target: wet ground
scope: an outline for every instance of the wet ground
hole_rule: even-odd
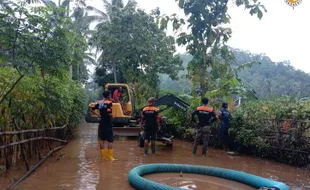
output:
[[[207,158],[203,158],[199,156],[194,157],[190,155],[192,144],[181,141],[176,141],[172,149],[159,144],[158,148],[157,155],[143,156],[143,150],[138,147],[135,139],[120,138],[114,141],[114,155],[118,160],[113,162],[100,160],[100,154],[97,139],[97,125],[82,123],[79,128],[77,137],[70,142],[67,146],[53,156],[40,167],[28,178],[19,185],[16,189],[42,189],[46,190],[65,189],[90,190],[98,189],[107,190],[128,190],[133,189],[129,184],[127,180],[127,173],[134,167],[142,164],[153,163],[173,163],[203,165],[219,167],[243,171],[264,177],[286,182],[292,189],[310,189],[310,182],[309,173],[305,170],[274,162],[246,156],[229,156],[225,154],[220,150],[209,149]],[[154,174],[145,176],[146,178],[170,185],[192,189],[224,190],[229,189],[254,189],[245,185],[227,180],[206,176],[188,174],[184,174],[181,178],[179,174],[164,173],[160,174]]]
[[[193,174],[182,174],[182,176],[180,176],[180,174],[173,173],[175,174],[167,173],[160,173],[156,174],[152,174],[144,176],[145,178],[158,182],[172,186],[179,187],[187,189],[200,189],[221,190],[229,190],[233,189],[238,190],[256,190],[256,189],[240,183],[219,178],[215,177],[201,175]]]

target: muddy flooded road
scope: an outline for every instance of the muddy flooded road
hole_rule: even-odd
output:
[[[229,156],[220,150],[209,149],[207,157],[203,158],[199,156],[195,157],[191,155],[192,144],[181,141],[176,141],[172,149],[160,144],[158,146],[156,155],[143,156],[143,150],[137,146],[137,139],[130,139],[121,137],[115,140],[114,147],[114,157],[119,160],[113,162],[100,160],[99,146],[97,140],[97,124],[90,124],[82,123],[79,128],[77,136],[64,148],[52,156],[28,178],[15,188],[28,190],[38,189],[50,190],[61,189],[92,190],[98,189],[103,190],[127,190],[134,189],[129,184],[127,178],[128,172],[134,167],[142,164],[155,163],[172,163],[202,165],[212,166],[243,171],[256,175],[285,182],[293,189],[310,189],[310,182],[309,173],[305,170],[274,162],[246,156]],[[181,178],[179,174],[169,173],[163,173],[161,174],[153,174],[145,176],[146,178],[166,184],[191,189],[225,190],[227,189],[252,190],[252,188],[242,184],[231,181],[208,176],[204,176],[191,174],[184,174]]]
[[[172,173],[157,173],[159,174],[155,174],[145,175],[144,177],[153,181],[154,181],[172,186],[179,187],[187,189],[207,189],[216,190],[220,189],[221,190],[229,190],[233,189],[238,190],[256,190],[256,189],[240,183],[219,178],[215,177],[201,175],[193,174],[188,174],[184,173],[181,177],[180,174]]]

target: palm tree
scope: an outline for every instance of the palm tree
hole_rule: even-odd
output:
[[[37,4],[42,2],[45,6],[53,7],[54,8],[58,7],[62,8],[66,8],[66,16],[69,17],[70,9],[70,0],[64,0],[61,4],[61,0],[58,1],[58,6],[51,0],[26,0],[26,3],[31,4]],[[70,65],[69,68],[69,72],[71,79],[73,75],[72,74],[72,65]],[[78,1],[78,3],[83,2],[85,1]]]
[[[94,23],[95,21],[100,23],[105,22],[110,20],[115,10],[124,8],[123,1],[121,0],[112,0],[112,2],[111,3],[106,0],[103,0],[105,11],[105,12],[98,9],[92,6],[87,6],[87,10],[95,12],[97,15],[97,16],[93,21]],[[133,1],[129,0],[127,4],[127,5],[131,3]]]
[[[87,40],[89,40],[91,32],[91,31],[89,27],[90,25],[96,17],[97,16],[90,16],[84,7],[83,8],[84,4],[83,6],[79,6],[75,8],[71,16],[70,17],[72,20],[77,34],[83,37]],[[75,77],[75,79],[80,81],[81,79],[87,77],[84,75],[87,75],[87,69],[86,65],[93,64],[95,64],[95,59],[93,59],[93,55],[91,53],[87,53],[87,55],[84,59],[84,62],[75,68],[76,72],[75,72],[77,77]]]
[[[136,1],[134,0],[129,0],[125,6],[122,0],[111,0],[111,2],[106,1],[108,0],[103,0],[105,11],[102,11],[96,8],[91,6],[87,6],[86,10],[94,12],[96,13],[96,16],[92,17],[93,18],[88,20],[91,22],[100,22],[95,26],[97,27],[101,25],[111,21],[111,20],[117,11],[118,12],[124,10],[129,9],[133,7],[136,7]],[[114,61],[110,64],[112,64],[112,68],[114,76],[114,82],[117,82],[117,70],[115,61]],[[98,61],[100,61],[103,56],[104,56],[102,52],[99,56]],[[94,42],[93,46],[97,46],[96,42]]]
[[[76,1],[76,5],[73,10],[73,12],[70,16],[69,12],[70,6],[69,7],[70,0],[58,1],[58,5],[52,1],[50,0],[42,0],[42,1],[46,7],[47,6],[54,8],[59,8],[66,9],[66,13],[61,13],[62,18],[63,17],[67,16],[68,17],[72,20],[75,32],[79,35],[87,40],[88,38],[89,40],[90,31],[89,26],[93,21],[93,20],[97,18],[96,16],[90,16],[85,8],[86,6],[85,1],[81,0]],[[76,69],[75,75],[77,76],[74,76],[73,71],[73,67],[71,65],[69,69],[69,70],[71,78],[75,79],[76,80],[80,80],[80,73],[82,73],[82,78],[86,78],[87,72],[86,65],[91,64],[95,64],[95,60],[92,58],[92,54],[88,53],[84,60],[83,64],[77,65],[74,69],[75,71]]]

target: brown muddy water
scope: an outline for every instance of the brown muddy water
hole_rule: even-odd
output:
[[[218,167],[243,171],[256,175],[284,182],[292,188],[296,190],[303,189],[310,189],[310,181],[309,172],[305,170],[274,162],[246,156],[227,156],[222,150],[209,149],[207,157],[203,158],[199,156],[191,156],[191,152],[192,144],[181,141],[175,141],[173,149],[158,144],[156,155],[143,156],[143,150],[137,146],[137,142],[135,139],[121,138],[116,139],[114,143],[114,157],[119,160],[113,162],[100,160],[99,146],[97,140],[97,124],[90,124],[82,123],[79,128],[77,136],[64,148],[51,157],[29,177],[20,184],[16,189],[35,190],[33,189],[56,190],[74,189],[77,190],[93,190],[97,189],[104,190],[127,190],[134,189],[129,184],[127,178],[128,172],[134,167],[142,164],[155,163],[172,163],[202,165]],[[173,186],[191,189],[225,190],[227,189],[250,190],[255,189],[245,185],[232,181],[214,177],[191,174],[185,174],[181,177],[176,173],[158,173],[144,176],[145,178]]]

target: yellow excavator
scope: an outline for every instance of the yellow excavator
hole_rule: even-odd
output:
[[[118,83],[110,83],[105,85],[105,90],[110,90],[113,96],[114,91],[122,87],[123,99],[123,104],[115,102],[112,103],[112,122],[114,135],[119,136],[140,136],[140,118],[141,112],[143,108],[137,109],[136,107],[134,90],[126,84]],[[190,105],[186,102],[180,98],[173,94],[167,94],[155,100],[155,106],[166,106],[158,111],[161,112],[169,108],[175,108],[184,112],[187,112],[190,107]],[[87,114],[85,118],[86,122],[91,123],[99,123],[100,119],[100,114],[99,110],[93,110],[89,108]],[[170,135],[171,136],[159,139],[160,141],[168,143],[168,141],[171,141],[174,136]],[[167,121],[165,117],[163,120]]]

